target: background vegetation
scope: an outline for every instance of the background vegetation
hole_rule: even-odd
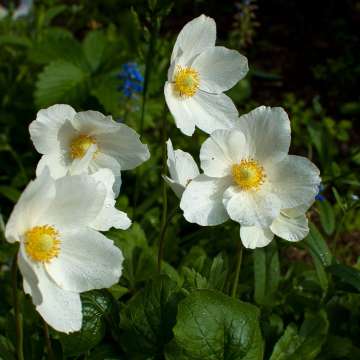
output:
[[[67,336],[51,331],[49,337],[45,336],[42,321],[35,311],[30,298],[20,292],[20,306],[23,315],[25,359],[202,359],[292,359],[321,360],[360,359],[360,236],[359,196],[360,134],[356,133],[360,112],[359,92],[360,74],[360,3],[356,1],[239,0],[231,1],[199,0],[195,1],[145,0],[71,1],[37,0],[26,16],[14,19],[12,13],[18,3],[5,1],[10,13],[0,20],[0,337],[0,359],[15,360],[16,339],[10,267],[16,248],[6,243],[2,230],[14,204],[27,182],[35,176],[35,168],[39,158],[29,138],[28,127],[39,109],[55,103],[67,103],[79,110],[98,110],[128,124],[143,134],[143,139],[150,147],[152,158],[136,171],[124,173],[123,187],[117,205],[131,215],[134,223],[129,231],[111,231],[107,234],[125,252],[125,268],[120,283],[109,290],[95,291],[83,294],[84,325],[81,332]],[[321,169],[323,186],[310,213],[311,232],[304,241],[294,244],[277,239],[267,248],[244,252],[239,284],[234,298],[230,298],[235,274],[235,255],[239,240],[237,224],[229,223],[213,228],[202,228],[188,223],[182,218],[176,197],[168,190],[167,205],[171,218],[166,231],[162,275],[158,275],[157,258],[159,237],[162,228],[163,186],[161,176],[164,172],[162,138],[164,120],[175,147],[191,152],[197,159],[200,144],[207,137],[198,130],[191,141],[177,130],[165,106],[163,91],[171,50],[178,32],[186,22],[202,13],[214,17],[218,28],[218,42],[239,51],[248,57],[251,71],[230,93],[241,115],[259,105],[283,106],[289,114],[292,125],[292,152],[310,157]],[[143,109],[143,94],[147,100]]]

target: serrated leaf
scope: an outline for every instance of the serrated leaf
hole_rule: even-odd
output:
[[[86,83],[89,74],[85,73],[82,69],[75,65],[64,61],[55,61],[46,66],[39,76],[36,84],[35,99],[38,107],[45,107],[57,103],[76,103],[81,101],[85,96],[87,89],[87,83]]]
[[[174,340],[167,346],[165,355],[167,360],[219,360],[223,359],[242,360],[259,360],[263,358],[263,343],[260,330],[258,316],[259,318],[259,310],[254,306],[229,297],[222,293],[211,290],[197,290],[190,294],[189,296],[179,303],[177,321],[173,330],[174,336]]]
[[[82,303],[83,321],[81,330],[78,332],[70,334],[71,335],[60,334],[60,339],[63,349],[64,355],[71,356],[81,355],[94,347],[101,342],[104,336],[105,332],[106,319],[110,317],[113,309],[113,302],[110,294],[104,291],[95,290],[81,295]]]
[[[184,296],[177,284],[171,280],[166,276],[163,275],[156,278],[147,284],[144,290],[139,293],[129,301],[124,311],[121,324],[124,331],[122,338],[123,345],[127,353],[131,355],[131,359],[145,359],[153,357],[156,358],[163,354],[164,346],[172,339],[172,328],[175,323],[178,303]]]
[[[344,282],[350,285],[356,289],[360,292],[360,271],[352,267],[340,264],[335,264],[331,266],[326,269],[332,274],[339,278]]]
[[[326,339],[329,325],[325,311],[322,310],[316,314],[306,313],[304,321],[299,331],[293,323],[289,325],[282,336],[275,345],[273,352],[269,360],[314,360],[319,353]]]
[[[333,208],[331,204],[325,199],[325,200],[318,202],[318,206],[320,211],[320,218],[321,224],[326,234],[330,235],[334,232],[335,228],[335,216]]]
[[[264,248],[255,249],[253,253],[254,259],[254,269],[255,285],[254,296],[256,304],[265,305],[271,305],[274,301],[275,296],[280,282],[280,267],[277,247],[275,240],[271,244]]]
[[[106,38],[103,32],[99,30],[95,31],[92,31],[88,33],[84,40],[83,45],[83,50],[87,60],[91,67],[93,71],[97,70],[100,65],[102,61],[106,45]]]

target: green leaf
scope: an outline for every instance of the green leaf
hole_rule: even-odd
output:
[[[282,336],[275,345],[274,349],[270,358],[270,360],[310,360],[315,359],[320,352],[323,345],[326,339],[329,325],[325,311],[322,310],[315,314],[309,313],[305,313],[305,319],[299,331],[295,324],[290,324],[286,329]]]
[[[320,356],[315,360],[336,360],[345,358],[346,359],[351,359],[355,360],[360,358],[360,349],[352,345],[352,341],[348,338],[333,335],[329,335],[325,344],[324,343],[324,348]]]
[[[318,257],[318,258],[324,266],[329,266],[332,262],[332,255],[324,239],[319,231],[314,224],[310,222],[309,225],[310,231],[308,236],[304,240],[304,242],[314,255]]]
[[[330,235],[334,232],[335,228],[335,216],[334,211],[332,206],[327,200],[323,200],[318,202],[318,206],[320,211],[320,218],[321,224],[326,234]]]
[[[152,356],[160,356],[164,350],[164,346],[172,339],[172,328],[175,323],[178,303],[184,296],[177,284],[171,280],[166,276],[162,275],[149,282],[144,289],[129,301],[124,311],[121,324],[124,331],[122,338],[123,345],[127,353],[131,354],[131,359],[146,359]]]
[[[347,284],[349,284],[360,292],[360,271],[352,267],[340,264],[335,264],[327,268],[328,271],[335,276],[340,279]]]
[[[1,335],[0,336],[0,360],[15,360],[15,351],[14,347],[10,341],[10,340]]]
[[[256,304],[265,305],[272,305],[280,282],[280,267],[277,246],[275,240],[271,244],[264,248],[255,249],[253,253],[254,257],[254,269],[255,285],[254,296]]]
[[[227,296],[222,293],[211,290],[197,290],[190,294],[187,298],[180,302],[178,309],[177,322],[173,330],[174,336],[174,340],[166,347],[166,360],[219,360],[224,359],[241,360],[259,360],[263,358],[263,344],[259,324],[259,310],[254,306],[237,300]]]
[[[0,186],[0,194],[7,198],[15,204],[20,196],[20,192],[16,189],[12,187],[8,186]]]
[[[105,332],[106,319],[109,319],[113,310],[113,301],[111,295],[105,291],[96,290],[82,294],[82,306],[83,318],[82,329],[78,332],[70,334],[71,335],[60,334],[60,339],[63,349],[64,355],[69,356],[74,356],[83,354],[100,343],[104,336]]]
[[[95,31],[92,31],[87,34],[83,43],[83,50],[87,60],[91,67],[93,71],[97,70],[100,65],[102,61],[106,45],[106,38],[103,32],[99,30]]]
[[[57,103],[73,103],[80,102],[83,98],[86,92],[87,88],[86,82],[88,78],[88,74],[83,71],[80,67],[65,61],[55,61],[46,66],[43,71],[39,76],[36,85],[35,98],[38,107],[45,107]]]

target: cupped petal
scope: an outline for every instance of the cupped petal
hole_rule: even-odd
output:
[[[123,256],[120,250],[115,246],[113,242],[97,231],[87,228],[73,230],[61,234],[61,249],[59,255],[49,263],[45,265],[47,272],[59,287],[67,291],[82,292],[94,289],[108,288],[117,283],[121,275],[122,269]]]
[[[54,225],[59,228],[64,228],[84,226],[90,225],[97,217],[103,208],[106,196],[106,189],[104,185],[85,173],[81,175],[68,176],[55,180],[56,193],[55,197],[48,208],[39,221],[45,224],[49,224]]]
[[[43,155],[37,165],[36,171],[36,175],[38,176],[43,172],[45,168],[48,168],[50,172],[50,175],[55,179],[65,176],[68,172],[69,171],[69,167],[66,163],[61,153],[57,152],[54,152],[50,154]]]
[[[39,280],[39,288],[43,296],[43,302],[35,307],[45,321],[54,329],[61,332],[68,333],[78,331],[81,329],[82,321],[82,307],[79,293],[75,292],[67,291],[57,286],[45,270],[43,266],[38,266],[36,269],[36,273]]]
[[[55,196],[55,183],[53,179],[50,175],[49,170],[46,168],[37,178],[29,183],[21,195],[12,212],[5,228],[5,236],[8,242],[12,243],[16,241],[20,241],[21,236],[25,233],[25,231],[36,225],[41,217],[47,212]]]
[[[179,149],[174,151],[170,138],[167,142],[167,155],[168,153],[167,164],[169,169],[170,175],[172,179],[185,187],[189,182],[199,174],[199,170],[197,165],[193,158],[190,154]]]
[[[167,176],[163,175],[162,176],[165,181],[170,187],[178,198],[180,199],[185,189],[185,186],[175,181]]]
[[[247,58],[235,50],[231,50],[221,46],[208,48],[195,58],[195,59],[191,67],[198,71],[200,79],[200,89],[210,93],[220,93],[228,90],[234,86],[240,80],[245,77],[249,69]]]
[[[166,102],[169,109],[175,120],[176,125],[184,135],[190,136],[194,133],[195,129],[195,124],[192,113],[191,109],[189,105],[188,99],[180,98],[174,91],[170,82],[166,82],[164,88],[164,93]]]
[[[37,114],[36,120],[35,120],[30,124],[29,128],[31,140],[32,140],[37,151],[42,154],[49,154],[59,148],[58,137],[58,132],[60,128],[66,120],[72,120],[76,113],[70,105],[58,104],[49,107],[49,108],[40,110]]]
[[[295,217],[290,217],[286,211],[281,211],[280,215],[274,221],[271,225],[270,228],[273,233],[279,237],[289,241],[299,241],[303,239],[307,236],[309,232],[308,221],[306,216],[304,213]]]
[[[273,239],[274,235],[269,228],[264,228],[253,226],[241,226],[240,231],[240,237],[244,247],[252,249],[264,247],[268,245]]]
[[[276,162],[281,160],[288,154],[291,138],[290,122],[287,114],[284,109],[277,107],[272,108],[270,107],[261,106],[240,117],[236,124],[236,128],[243,132],[246,137],[248,142],[252,142],[254,149],[254,158],[263,164],[270,162]]]
[[[233,185],[226,190],[224,194],[223,202],[231,219],[239,223],[243,226],[255,226],[265,228],[269,227],[273,221],[280,213],[280,201],[275,195],[268,191],[263,189],[246,191],[242,190],[237,186]]]
[[[96,138],[100,151],[103,153],[113,157],[118,161],[122,170],[128,170],[133,169],[150,158],[150,154],[147,145],[141,143],[139,134],[128,126],[123,124],[118,124],[117,130],[111,133],[101,134],[97,135]]]
[[[223,195],[226,188],[230,185],[231,181],[228,177],[222,178],[211,178],[205,175],[201,174],[191,181],[190,183],[186,188],[181,198],[180,207],[183,210],[185,219],[192,223],[196,223],[203,226],[216,225],[223,223],[228,219],[228,215],[222,201]]]
[[[281,208],[292,208],[303,204],[312,202],[318,192],[318,188],[321,180],[319,175],[320,173],[317,167],[309,160],[300,156],[289,155],[281,162],[268,167],[266,171],[267,178],[271,186],[271,191],[281,200]]]
[[[201,15],[187,23],[180,32],[175,43],[171,58],[171,62],[175,61],[176,58],[181,57],[183,63],[187,63],[189,61],[195,56],[210,47],[214,47],[216,39],[216,25],[213,19],[204,15]]]
[[[73,126],[79,133],[88,135],[92,136],[102,134],[111,133],[118,130],[120,125],[113,120],[111,116],[106,116],[99,112],[90,110],[88,111],[78,112],[74,117],[71,122]]]
[[[234,129],[230,130],[215,130],[208,139],[202,144],[200,152],[201,167],[207,176],[216,177],[221,177],[230,175],[232,165],[238,163],[243,159],[248,158],[251,154],[252,150],[249,146],[244,135],[239,131]]]
[[[222,93],[220,94],[212,94],[199,90],[194,96],[188,99],[188,106],[191,111],[193,118],[193,120],[197,127],[209,134],[218,129],[228,129],[233,127],[238,116],[238,112],[232,100],[226,95]]]

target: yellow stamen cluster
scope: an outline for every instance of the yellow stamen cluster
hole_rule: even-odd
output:
[[[94,137],[87,135],[81,134],[73,140],[70,146],[70,150],[71,156],[74,159],[78,158],[82,158],[90,147],[91,145],[96,144],[96,141]]]
[[[199,87],[200,81],[199,73],[195,70],[189,67],[182,67],[178,65],[174,76],[173,85],[175,92],[182,97],[190,97],[194,96],[197,91]]]
[[[53,258],[57,257],[60,251],[60,246],[59,233],[53,226],[45,225],[43,226],[36,226],[32,228],[25,233],[25,249],[28,256],[34,261],[46,263],[50,262]]]
[[[232,175],[235,182],[242,190],[258,190],[259,186],[263,184],[266,176],[263,167],[256,161],[252,159],[243,160],[238,164],[234,164],[232,167]]]

